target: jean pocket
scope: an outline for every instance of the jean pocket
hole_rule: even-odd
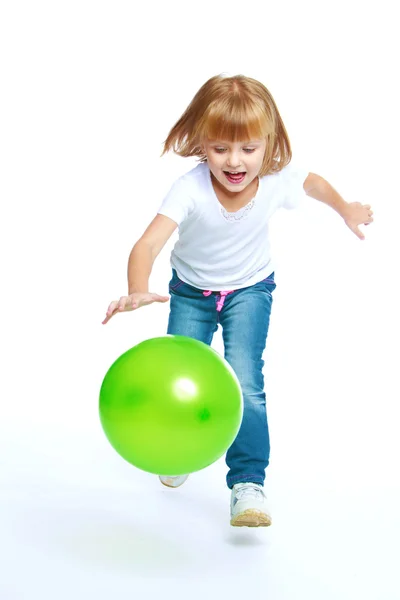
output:
[[[268,277],[262,280],[258,285],[262,285],[271,296],[276,287],[276,284],[274,280],[274,273],[271,273]]]
[[[185,283],[178,277],[178,276],[175,270],[173,270],[172,278],[171,279],[169,283],[169,289],[171,290],[175,290],[177,289]]]

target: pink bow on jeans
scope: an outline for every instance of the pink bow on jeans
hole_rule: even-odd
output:
[[[219,294],[219,298],[217,302],[217,308],[216,306],[218,313],[222,308],[224,304],[225,298],[227,295],[235,291],[236,290],[230,290],[228,291],[221,291]],[[203,294],[204,296],[208,296],[212,294],[212,291],[208,290],[209,291],[204,291]]]

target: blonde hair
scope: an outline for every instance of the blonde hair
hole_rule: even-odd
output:
[[[170,131],[165,141],[162,155],[171,150],[182,157],[199,156],[201,162],[206,162],[207,158],[202,148],[203,141],[216,139],[233,142],[257,139],[265,139],[267,143],[264,158],[259,176],[278,172],[290,162],[292,153],[288,135],[272,95],[263,84],[256,80],[242,75],[227,77],[221,74],[211,78],[200,88],[183,114]]]

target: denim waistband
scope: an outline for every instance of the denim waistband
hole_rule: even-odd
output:
[[[216,294],[217,298],[217,304],[216,308],[219,313],[221,311],[225,301],[226,296],[238,290],[232,289],[234,290],[218,290],[220,291],[212,290],[208,290],[202,291],[203,296],[207,297],[212,294]],[[274,271],[270,275],[259,282],[255,283],[268,282],[274,283]],[[180,279],[175,269],[173,271],[178,279]],[[181,279],[181,283],[185,283]]]

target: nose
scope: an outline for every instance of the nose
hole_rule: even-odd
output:
[[[232,169],[237,169],[240,165],[241,163],[240,158],[238,152],[234,151],[232,151],[228,156],[227,161],[227,165]]]

